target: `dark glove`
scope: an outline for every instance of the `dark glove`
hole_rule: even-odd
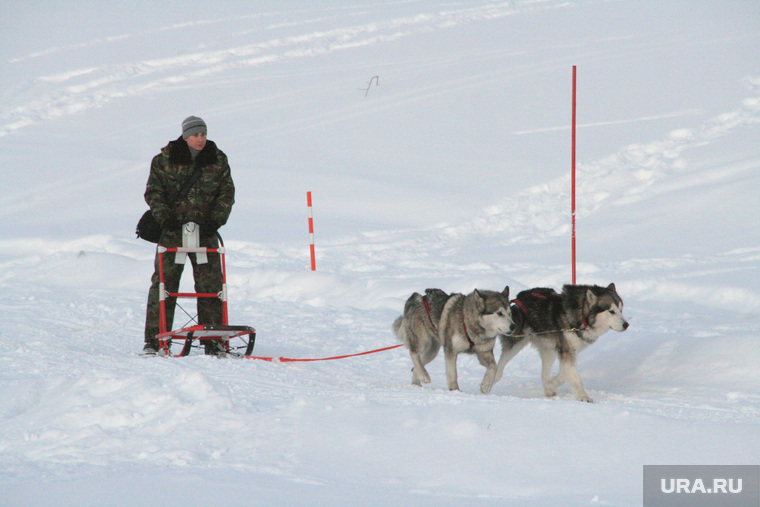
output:
[[[165,218],[161,225],[163,230],[173,230],[175,231],[180,229],[182,225],[173,214]]]
[[[216,233],[221,226],[219,223],[214,220],[205,220],[200,223],[201,231],[207,234],[212,235]]]

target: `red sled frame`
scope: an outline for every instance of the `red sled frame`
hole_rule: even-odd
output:
[[[225,249],[221,236],[217,234],[220,244],[220,248],[190,247],[166,247],[158,243],[157,250],[158,254],[160,282],[159,287],[159,332],[156,336],[159,343],[159,352],[170,357],[169,348],[173,340],[184,339],[184,344],[181,353],[171,357],[180,357],[189,355],[193,340],[197,338],[200,342],[218,339],[228,354],[239,355],[230,346],[230,340],[239,337],[245,344],[236,349],[245,349],[244,356],[250,356],[254,348],[256,333],[255,329],[249,326],[231,326],[228,322],[228,301],[227,294]],[[218,293],[170,293],[166,291],[164,280],[163,253],[216,253],[220,255],[222,271],[222,290]],[[166,297],[185,298],[220,298],[222,303],[222,324],[206,325],[201,324],[170,331],[166,329]]]

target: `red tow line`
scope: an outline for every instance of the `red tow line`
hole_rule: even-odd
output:
[[[305,362],[324,361],[341,359],[371,354],[398,348],[404,345],[400,344],[379,349],[352,354],[337,356],[322,358],[290,358],[282,357],[274,358],[276,357],[244,356],[242,357],[248,359],[261,360],[271,362]]]

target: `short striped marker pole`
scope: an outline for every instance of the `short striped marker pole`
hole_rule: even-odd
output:
[[[314,236],[313,216],[312,207],[312,194],[310,190],[307,193],[308,219],[310,242],[311,268],[312,271],[316,271],[315,253]]]

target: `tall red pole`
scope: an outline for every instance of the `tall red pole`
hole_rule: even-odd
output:
[[[307,191],[308,220],[310,239],[311,270],[314,271],[316,270],[315,256],[314,233],[313,219],[312,206],[312,196],[311,191]]]
[[[572,236],[572,283],[576,285],[576,194],[576,106],[576,66],[573,66],[572,71],[572,160],[571,191]]]

